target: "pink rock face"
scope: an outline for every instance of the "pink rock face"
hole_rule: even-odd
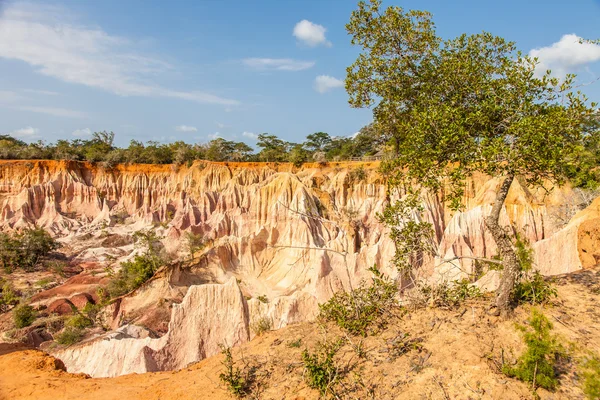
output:
[[[76,308],[80,310],[84,308],[88,303],[94,304],[94,301],[91,295],[86,293],[81,293],[76,295],[69,298],[69,300]]]
[[[66,315],[72,314],[74,305],[69,300],[65,299],[59,299],[54,301],[48,305],[47,312],[51,314]]]
[[[274,329],[316,317],[319,303],[327,301],[337,290],[350,290],[371,276],[367,269],[374,265],[393,278],[398,274],[391,262],[395,249],[377,216],[396,195],[388,196],[387,186],[376,170],[378,164],[365,164],[366,179],[351,182],[347,174],[360,164],[307,165],[298,169],[290,165],[196,162],[192,167],[137,165],[117,167],[109,171],[87,163],[43,161],[0,161],[0,229],[10,229],[38,225],[56,234],[76,255],[72,263],[84,263],[84,273],[72,278],[63,285],[42,293],[32,299],[41,305],[83,294],[93,295],[107,280],[101,268],[132,258],[137,252],[129,237],[136,230],[153,226],[166,250],[179,259],[189,259],[185,236],[189,232],[201,235],[207,244],[190,265],[162,270],[150,282],[109,306],[106,324],[116,330],[126,323],[169,323],[169,330],[159,339],[110,333],[103,337],[58,352],[70,371],[102,376],[178,368],[218,352],[218,343],[238,344],[252,337],[252,320],[269,317]],[[569,199],[569,188],[546,192],[526,190],[517,181],[512,185],[500,221],[528,239],[536,250],[536,267],[551,275],[588,267],[599,258],[598,212],[581,212],[570,224],[556,222],[555,208]],[[490,211],[499,180],[477,175],[467,184],[461,213],[449,210],[438,196],[428,195],[424,199],[425,217],[434,226],[438,255],[427,259],[424,279],[457,279],[472,271],[472,260],[446,261],[457,256],[493,257],[497,248],[484,226],[484,218]],[[488,278],[481,287],[492,287],[497,279]]]

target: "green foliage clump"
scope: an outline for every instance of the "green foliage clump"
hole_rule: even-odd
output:
[[[257,295],[257,300],[261,302],[261,303],[265,303],[265,304],[269,303],[268,297],[265,295],[259,295],[258,297]]]
[[[320,317],[326,321],[332,321],[351,334],[356,335],[367,336],[372,330],[373,324],[377,322],[380,328],[385,323],[381,317],[398,303],[396,302],[397,288],[396,283],[385,277],[374,267],[369,270],[374,274],[372,284],[369,285],[363,282],[358,288],[349,292],[341,291],[337,292],[329,301],[319,306],[320,310]]]
[[[302,360],[305,370],[305,379],[309,387],[318,390],[321,396],[325,397],[329,395],[335,396],[335,392],[334,388],[340,377],[340,368],[336,363],[334,358],[341,346],[341,340],[333,343],[322,344],[320,349],[314,353],[309,352],[306,348],[302,353]]]
[[[520,303],[527,303],[535,305],[538,304],[544,304],[548,302],[553,298],[556,298],[558,294],[556,289],[550,282],[546,281],[539,271],[535,271],[533,274],[529,274],[522,276],[515,289],[515,299]]]
[[[15,326],[19,329],[24,328],[31,325],[35,321],[36,317],[35,311],[32,306],[26,305],[18,305],[13,311],[13,319]]]
[[[348,178],[347,178],[349,183],[352,184],[366,180],[367,176],[366,170],[365,169],[363,165],[360,165],[359,167],[355,169],[351,169],[348,173]]]
[[[220,373],[219,378],[227,387],[230,392],[237,398],[243,398],[249,393],[250,389],[248,380],[243,377],[243,371],[235,365],[230,347],[221,346],[221,353],[226,357],[222,363],[225,368],[224,372]]]
[[[168,261],[162,252],[161,245],[154,231],[150,230],[134,232],[134,240],[138,246],[144,249],[144,252],[135,256],[133,260],[121,263],[121,268],[119,272],[113,276],[107,287],[107,289],[111,297],[117,297],[136,289],[152,277],[157,270]]]
[[[419,308],[427,306],[443,308],[448,308],[457,307],[465,301],[471,299],[479,298],[483,295],[477,286],[473,285],[467,278],[460,280],[456,280],[451,283],[444,282],[436,285],[431,285],[424,283],[420,283],[408,297],[409,304],[415,308]]]
[[[519,358],[515,366],[504,365],[502,370],[507,376],[516,378],[522,381],[532,383],[533,388],[540,387],[550,390],[555,389],[558,384],[557,375],[555,369],[556,359],[564,353],[561,347],[558,343],[556,336],[552,335],[551,330],[554,328],[552,324],[539,310],[533,309],[529,323],[531,330],[524,326],[518,325],[517,328],[523,332],[523,337],[526,347],[525,351]]]
[[[0,233],[0,264],[6,272],[10,273],[17,268],[22,268],[26,271],[30,271],[39,264],[42,258],[48,255],[51,251],[55,250],[59,247],[59,243],[53,239],[49,233],[42,228],[36,228],[34,229],[27,229],[19,233],[8,234],[6,233]]]
[[[582,366],[583,387],[583,391],[589,400],[600,399],[600,359],[597,355],[593,355],[593,356],[586,360]]]
[[[265,316],[262,316],[251,322],[250,327],[253,332],[258,336],[262,335],[262,334],[271,330],[273,325],[272,321],[269,317]]]
[[[204,237],[200,234],[195,234],[191,232],[186,232],[184,238],[185,236],[185,244],[187,252],[189,253],[190,259],[194,258],[195,253],[203,249],[205,245]]]
[[[384,212],[377,215],[378,219],[390,228],[390,238],[394,242],[396,250],[392,261],[399,271],[406,276],[410,276],[417,269],[421,266],[426,255],[434,254],[437,245],[434,239],[434,231],[431,223],[424,221],[422,217],[424,209],[417,193],[409,193],[401,200],[385,208]]]
[[[93,322],[91,319],[84,315],[79,313],[76,313],[75,315],[70,318],[66,321],[66,325],[67,327],[71,327],[79,329],[84,329],[93,326]]]
[[[62,345],[69,346],[79,342],[83,339],[84,334],[82,329],[72,326],[68,326],[60,333],[55,336],[56,342]]]
[[[20,297],[9,282],[7,282],[0,278],[0,313],[6,312],[12,307],[18,304],[20,300]]]
[[[143,255],[136,255],[133,260],[121,263],[121,269],[117,275],[109,283],[107,288],[112,297],[117,297],[130,292],[138,288],[145,282],[152,277],[161,264],[160,258],[145,254]]]

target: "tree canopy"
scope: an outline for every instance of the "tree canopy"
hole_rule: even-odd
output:
[[[395,6],[382,10],[380,0],[360,1],[347,26],[353,44],[362,48],[357,60],[347,69],[346,87],[352,107],[373,107],[374,127],[388,135],[396,150],[396,157],[383,168],[394,181],[438,191],[442,188],[452,208],[460,208],[466,180],[478,171],[502,179],[492,211],[486,223],[499,248],[505,267],[497,301],[498,308],[506,310],[510,301],[510,293],[514,288],[518,263],[510,240],[498,223],[500,212],[511,184],[516,177],[530,185],[561,184],[569,175],[569,170],[581,161],[575,154],[592,135],[598,135],[591,122],[597,114],[595,102],[590,104],[582,93],[574,90],[575,75],[568,75],[562,79],[552,76],[550,71],[539,73],[537,60],[518,51],[516,44],[486,32],[443,39],[437,35],[431,13],[424,11],[406,10]]]

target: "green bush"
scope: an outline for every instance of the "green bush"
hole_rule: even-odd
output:
[[[364,282],[356,289],[350,292],[339,291],[327,302],[319,306],[320,310],[320,317],[327,321],[333,321],[340,327],[355,335],[367,336],[372,329],[373,324],[378,322],[379,328],[385,324],[381,317],[393,307],[397,304],[396,300],[397,288],[395,283],[382,275],[375,267],[369,269],[374,275],[372,284],[368,285]]]
[[[77,313],[77,314],[68,319],[66,323],[66,326],[75,328],[80,329],[84,329],[93,326],[93,322],[91,319],[84,315]]]
[[[348,173],[348,182],[351,184],[358,182],[360,182],[366,180],[367,176],[366,170],[362,164],[358,168],[350,170]]]
[[[13,318],[16,328],[20,329],[31,325],[34,321],[36,317],[35,311],[32,306],[26,305],[19,305],[14,309],[13,314]]]
[[[153,276],[156,271],[161,265],[162,261],[159,257],[148,254],[144,254],[142,255],[136,255],[133,260],[121,263],[121,269],[118,273],[109,283],[107,289],[112,297],[117,297],[136,289]]]
[[[6,312],[13,306],[17,305],[20,301],[20,297],[11,285],[0,278],[0,313]]]
[[[222,364],[225,368],[224,372],[220,373],[219,378],[227,387],[230,392],[237,398],[241,398],[247,395],[250,390],[248,380],[243,377],[242,370],[236,367],[233,358],[230,347],[221,346],[221,351],[225,358]]]
[[[502,369],[507,376],[516,378],[522,381],[532,383],[534,389],[540,387],[550,390],[555,389],[558,384],[557,374],[555,370],[556,359],[563,354],[561,346],[559,345],[555,336],[550,333],[553,328],[552,324],[540,311],[533,309],[529,323],[531,330],[524,326],[518,325],[517,328],[523,332],[523,337],[526,347],[525,351],[519,358],[515,366],[504,365]]]
[[[587,398],[591,400],[596,399],[600,399],[600,357],[594,355],[583,363],[583,391]]]
[[[36,228],[34,229],[27,229],[20,233],[7,234],[5,233],[0,233],[0,265],[9,273],[15,269],[20,267],[26,271],[30,271],[45,257],[52,251],[59,247],[59,243],[54,240],[49,233],[42,228]]]
[[[272,321],[269,317],[265,316],[261,316],[252,322],[250,325],[251,330],[255,333],[255,335],[259,336],[266,332],[270,331],[272,328]]]
[[[334,358],[341,346],[341,341],[328,344],[322,344],[320,350],[314,353],[310,353],[306,348],[302,353],[302,361],[304,365],[305,373],[305,379],[309,387],[318,390],[322,397],[330,395],[335,396],[335,386],[340,377],[340,369],[336,363]]]
[[[553,298],[557,297],[557,290],[551,283],[546,281],[539,271],[536,271],[532,274],[527,274],[521,277],[520,281],[517,284],[515,290],[515,298],[519,303],[540,304],[544,304],[548,302]]]
[[[81,341],[83,337],[83,330],[79,328],[71,326],[68,326],[60,333],[55,336],[56,342],[62,345],[70,346]]]

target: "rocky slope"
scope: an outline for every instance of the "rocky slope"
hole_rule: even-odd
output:
[[[190,167],[132,165],[107,170],[87,163],[42,161],[0,161],[0,227],[3,231],[36,225],[44,227],[59,237],[73,264],[83,271],[56,288],[39,293],[32,299],[35,305],[58,308],[62,304],[74,304],[83,294],[94,301],[96,289],[106,283],[104,267],[131,258],[136,252],[129,236],[138,229],[153,227],[172,258],[185,258],[184,232],[200,233],[209,244],[195,261],[164,269],[137,291],[116,301],[106,310],[108,327],[118,330],[65,349],[52,349],[71,372],[84,372],[97,377],[180,368],[219,352],[219,344],[238,345],[254,336],[251,326],[257,320],[268,319],[275,329],[314,318],[320,303],[326,301],[335,291],[351,289],[370,276],[366,268],[375,264],[392,277],[396,274],[390,262],[395,249],[375,215],[396,197],[390,194],[374,163],[311,165],[295,168],[289,164],[196,163]],[[531,192],[514,183],[501,218],[533,243],[538,268],[549,275],[590,267],[598,262],[600,207],[598,200],[564,226],[570,215],[558,206],[573,198],[571,190],[561,189],[549,193]],[[455,279],[472,268],[469,260],[444,262],[457,256],[494,256],[495,246],[483,227],[483,218],[489,211],[498,180],[479,176],[468,184],[464,212],[452,213],[434,195],[425,200],[426,218],[435,226],[438,254],[426,267],[430,279]],[[157,338],[133,325],[143,325],[160,334]],[[493,276],[488,276],[486,283],[493,286]]]
[[[503,321],[486,313],[486,303],[472,302],[453,310],[429,309],[416,310],[400,318],[390,318],[387,329],[366,339],[351,337],[333,358],[340,370],[340,381],[335,388],[339,399],[510,399],[519,400],[532,398],[531,385],[507,377],[498,371],[500,359],[511,364],[523,350],[522,337],[514,322],[524,324],[530,313],[529,307],[519,307],[513,319]],[[142,400],[233,399],[218,375],[225,371],[222,354],[212,357],[177,371],[126,375],[113,378],[89,378],[64,372],[61,363],[43,352],[13,345],[0,344],[0,399],[31,400],[79,399],[102,400],[138,399]],[[301,354],[304,348],[314,352],[322,341],[334,342],[341,333],[335,326],[327,325],[325,330],[315,323],[299,323],[260,336],[232,350],[235,366],[242,369],[246,366],[256,370],[249,398],[288,400],[320,399],[318,391],[307,387]],[[588,351],[598,352],[600,348],[600,317],[596,306],[600,300],[598,279],[600,271],[582,271],[557,279],[559,297],[543,311],[554,324],[553,332],[568,350],[570,356],[561,366],[560,385],[554,393],[538,388],[537,393],[542,400],[585,399],[582,390],[584,377],[580,366]],[[402,337],[420,345],[402,349]],[[362,346],[363,355],[359,357],[353,344]]]

